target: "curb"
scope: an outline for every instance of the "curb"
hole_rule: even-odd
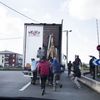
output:
[[[92,89],[97,92],[100,93],[100,82],[97,81],[82,75],[80,79],[78,79],[78,80]]]

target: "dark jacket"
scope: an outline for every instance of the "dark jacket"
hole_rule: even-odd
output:
[[[89,62],[90,68],[91,69],[95,68],[95,67],[94,63],[93,65],[94,58],[92,58],[92,60],[91,58]]]
[[[79,67],[75,68],[74,73],[74,77],[79,77],[80,79],[81,75],[81,72],[79,68],[77,68]]]
[[[74,60],[73,64],[73,68],[74,66],[73,70],[74,74],[74,77],[79,77],[80,78],[81,76],[81,72],[78,66],[77,67]]]
[[[71,70],[72,64],[73,63],[69,62],[68,65],[67,65],[69,70]]]

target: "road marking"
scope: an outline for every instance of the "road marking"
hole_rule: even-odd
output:
[[[22,87],[19,91],[24,91],[31,83],[30,81],[29,83]]]

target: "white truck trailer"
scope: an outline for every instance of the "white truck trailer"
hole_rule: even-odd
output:
[[[35,58],[35,60],[38,60],[37,55],[37,51],[40,46],[41,48],[44,47],[44,50],[45,48],[47,59],[51,54],[51,56],[55,56],[52,54],[54,54],[53,50],[57,51],[56,52],[56,55],[60,63],[61,61],[61,52],[62,36],[62,24],[56,24],[52,23],[54,24],[40,23],[25,23],[24,26],[25,31],[24,34],[25,32],[24,37],[24,46],[23,51],[24,49],[24,53],[23,56],[24,54],[23,63],[23,67],[26,69],[31,67],[31,58]],[[53,49],[51,48],[54,47]]]

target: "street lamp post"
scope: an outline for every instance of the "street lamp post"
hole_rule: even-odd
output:
[[[73,31],[71,30],[64,30],[65,33],[66,31],[66,58],[67,56],[66,63],[66,67],[68,63],[68,33]]]
[[[96,24],[97,30],[97,34],[98,46],[100,45],[99,40],[99,36],[98,23],[98,19],[96,19]],[[100,50],[98,50],[99,54],[99,60],[100,58]],[[99,70],[97,65],[96,69],[97,67],[97,73],[95,74],[98,74],[98,70]]]
[[[98,46],[99,44],[99,35],[98,24],[98,19],[96,19],[96,23],[97,31],[97,36]],[[100,50],[99,52],[99,60],[100,58]]]

